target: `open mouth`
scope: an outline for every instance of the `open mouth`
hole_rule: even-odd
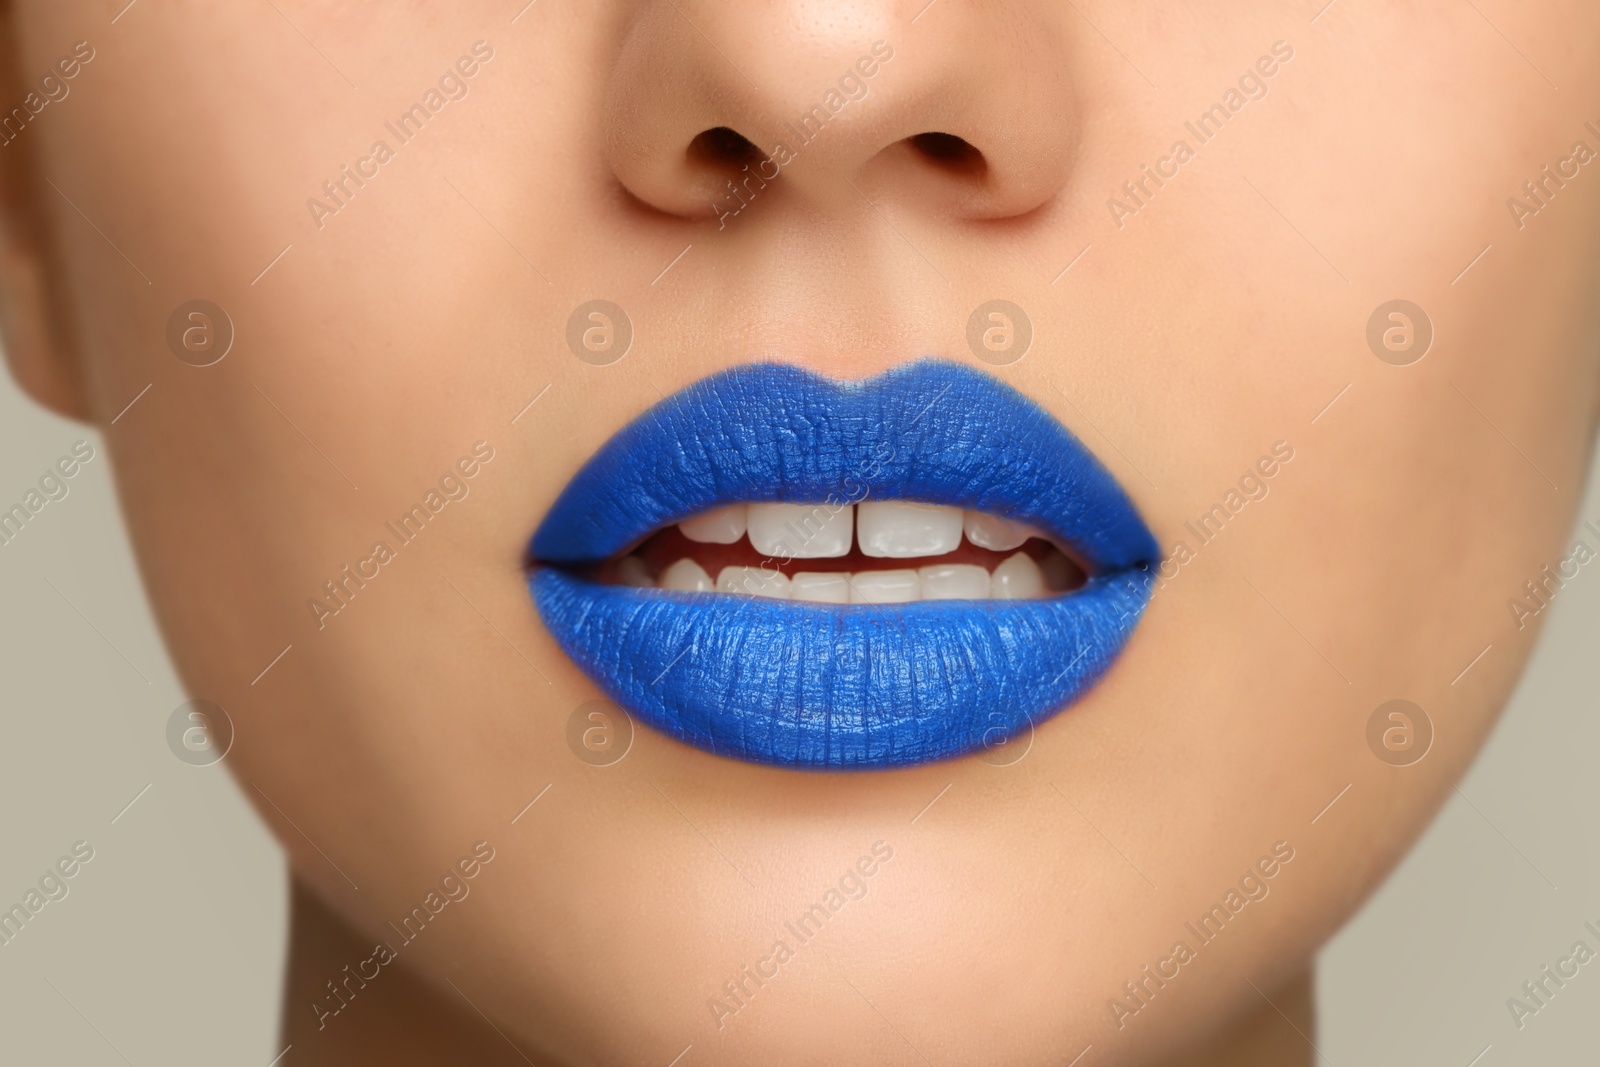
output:
[[[530,586],[542,618],[563,649],[611,699],[658,730],[715,754],[770,764],[825,769],[905,766],[960,755],[1004,741],[1065,707],[1095,682],[1125,645],[1147,600],[1155,540],[1118,484],[1083,445],[1039,406],[1005,385],[958,364],[924,360],[862,382],[836,382],[784,364],[751,364],[709,377],[667,398],[614,435],[569,483],[532,539]]]
[[[1083,569],[1039,530],[996,516],[943,505],[865,500],[858,504],[741,503],[717,507],[656,533],[631,552],[591,570],[595,581],[683,592],[721,592],[817,603],[846,604],[907,603],[926,600],[1027,599],[1078,588],[1086,581]]]

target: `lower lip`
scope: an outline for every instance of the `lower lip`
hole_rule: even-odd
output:
[[[691,385],[620,431],[571,482],[534,537],[531,591],[544,623],[566,653],[612,700],[656,730],[711,753],[763,764],[822,770],[896,768],[965,755],[1002,744],[1073,703],[1100,678],[1125,646],[1149,598],[1155,541],[1118,485],[1085,448],[1042,409],[993,379],[958,365],[921,362],[863,383],[839,384],[789,367],[746,366]],[[858,457],[879,456],[871,489],[878,496],[992,511],[1039,528],[1073,549],[1091,570],[1086,583],[1069,594],[1022,600],[936,600],[895,604],[826,604],[601,584],[582,575],[652,530],[732,499],[807,502],[845,497]]]
[[[1128,639],[1146,603],[1150,583],[1141,571],[1098,577],[1071,595],[1015,601],[937,601],[892,605],[825,605],[710,593],[682,593],[599,585],[551,567],[534,573],[531,588],[541,615],[568,655],[618,703],[660,731],[706,751],[761,763],[817,769],[884,768],[920,764],[1000,745],[1071,702],[1099,678]]]

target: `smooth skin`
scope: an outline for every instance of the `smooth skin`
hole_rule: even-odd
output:
[[[995,1063],[1162,1064],[1311,1062],[1309,971],[1315,952],[1394,866],[1477,752],[1525,662],[1539,619],[1518,629],[1506,601],[1562,556],[1600,405],[1600,170],[1585,164],[1519,225],[1506,202],[1600,126],[1600,12],[1587,3],[1187,3],[558,2],[510,3],[194,2],[79,3],[15,0],[4,7],[6,101],[18,101],[81,39],[97,56],[4,148],[0,310],[11,373],[40,403],[102,429],[150,598],[188,690],[229,710],[239,738],[227,761],[285,847],[297,885],[285,1020],[297,1063],[539,1062],[696,1064]],[[568,718],[596,693],[542,630],[521,574],[526,539],[576,468],[619,427],[674,388],[756,357],[859,378],[923,355],[968,360],[967,316],[995,297],[1023,307],[1036,337],[1024,359],[991,371],[1044,405],[1102,456],[1169,549],[1280,440],[1295,458],[1161,589],[1112,673],[1006,767],[977,757],[884,774],[807,775],[721,760],[641,731],[620,763],[596,768],[567,747]],[[706,199],[735,167],[726,150],[690,150],[701,131],[727,126],[768,152],[788,120],[820,102],[879,40],[894,56],[740,214],[719,221]],[[307,605],[480,440],[495,458],[322,629]],[[1280,840],[1296,858],[1142,1009],[1118,1025],[1108,1004]],[[482,839],[498,854],[392,966],[321,1027],[313,1003]],[[879,840],[895,855],[754,998],[720,1020],[711,1001]],[[332,215],[307,206],[480,40],[494,51],[449,101]],[[195,297],[223,305],[238,333],[225,360],[197,369],[167,349],[168,316]],[[622,305],[635,329],[632,350],[609,367],[579,360],[566,345],[567,316],[594,297]],[[1390,698],[1414,700],[1436,728],[1425,759],[1398,769],[1368,749],[1367,719]],[[1425,308],[1436,339],[1413,366],[1381,362],[1364,336],[1374,308],[1401,297]],[[1206,145],[1184,129],[1282,41],[1294,53]],[[1132,214],[1107,205],[1183,137],[1195,153]],[[983,159],[931,157],[907,139],[931,131],[964,137]]]

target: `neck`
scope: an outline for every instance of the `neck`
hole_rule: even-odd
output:
[[[1315,1020],[1312,973],[1309,967],[1274,990],[1267,991],[1270,1002],[1254,994],[1255,1006],[1202,1049],[1195,1052],[1187,1052],[1162,1062],[1161,1067],[1307,1067],[1314,1062],[1315,1051],[1310,1042]]]
[[[546,1062],[527,1058],[512,1048],[480,1014],[452,991],[440,974],[428,983],[398,960],[382,967],[371,981],[361,979],[359,965],[373,956],[374,947],[323,904],[296,880],[291,889],[290,944],[283,1013],[283,1044],[293,1046],[292,1057],[284,1060],[298,1067],[345,1067],[352,1064],[383,1064],[387,1067],[434,1067],[441,1064],[471,1063],[478,1067],[546,1067]],[[366,973],[371,976],[375,968],[368,963]]]

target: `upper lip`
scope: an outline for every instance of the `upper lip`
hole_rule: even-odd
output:
[[[921,360],[862,382],[837,382],[785,364],[749,364],[700,380],[652,409],[609,439],[566,486],[532,539],[530,556],[536,563],[575,564],[608,559],[655,530],[721,504],[744,501],[855,502],[865,497],[905,499],[992,512],[1039,528],[1071,548],[1093,574],[1147,565],[1159,555],[1153,537],[1115,480],[1085,448],[1042,408],[986,375],[955,364]]]
[[[1073,701],[1105,671],[1123,648],[1147,602],[1157,543],[1122,488],[1086,447],[1035,402],[987,375],[955,363],[930,360],[903,365],[864,382],[840,382],[785,364],[747,364],[698,381],[651,408],[610,438],[567,484],[531,540],[532,592],[547,627],[570,657],[616,702],[664,732],[711,752],[754,761],[813,768],[898,766],[958,755],[1011,738]],[[948,505],[992,513],[1034,526],[1070,550],[1087,569],[1088,583],[1074,593],[1042,599],[829,605],[600,585],[581,576],[582,566],[608,559],[668,524],[732,502],[853,503],[868,497]]]

